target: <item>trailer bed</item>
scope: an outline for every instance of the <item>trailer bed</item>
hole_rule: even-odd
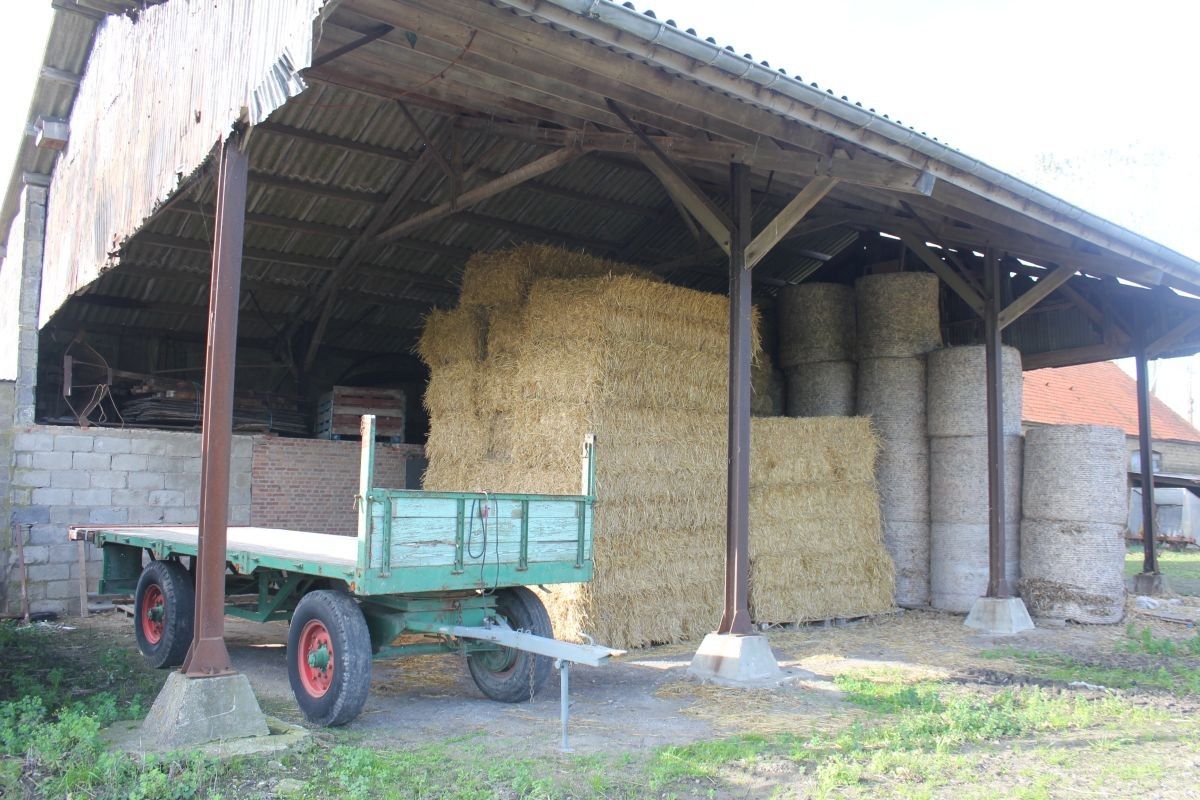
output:
[[[357,541],[355,537],[285,529],[238,526],[227,529],[227,551],[230,560],[236,562],[264,556],[295,562],[317,561],[330,565],[354,569],[357,557]],[[111,526],[95,527],[79,526],[74,529],[89,534],[86,538],[94,538],[95,532],[103,531],[112,542],[126,539],[125,543],[141,543],[151,539],[179,547],[196,548],[199,538],[199,528],[195,526]]]

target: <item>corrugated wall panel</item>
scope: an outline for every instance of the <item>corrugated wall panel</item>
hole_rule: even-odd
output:
[[[40,324],[45,324],[67,297],[96,278],[111,262],[117,249],[187,177],[200,166],[216,144],[243,115],[254,124],[305,88],[297,73],[311,63],[314,21],[327,0],[225,0],[175,0],[147,9],[136,20],[110,15],[99,30],[71,117],[72,142],[57,167],[50,194]]]

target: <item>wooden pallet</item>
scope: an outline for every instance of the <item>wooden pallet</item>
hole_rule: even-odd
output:
[[[357,439],[360,434],[360,419],[365,414],[373,414],[376,418],[376,438],[401,443],[404,437],[406,396],[404,390],[387,388],[336,387],[321,397],[317,410],[316,434],[319,438],[332,439]]]

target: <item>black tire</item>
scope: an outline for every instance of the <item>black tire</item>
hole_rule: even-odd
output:
[[[490,651],[471,654],[468,658],[468,669],[478,688],[488,697],[494,700],[512,703],[531,700],[541,690],[548,679],[553,665],[550,657],[502,647],[499,651]],[[536,594],[526,587],[513,587],[496,591],[497,611],[514,630],[521,630],[549,638],[553,637],[552,623],[543,604]]]
[[[134,620],[135,635],[139,650],[149,665],[155,668],[170,668],[182,664],[192,641],[195,609],[195,597],[192,579],[186,568],[176,561],[155,560],[150,562],[142,571],[135,591]]]
[[[330,590],[316,590],[308,593],[299,601],[290,623],[287,652],[289,680],[298,705],[308,721],[321,726],[339,726],[351,722],[362,710],[369,691],[371,676],[371,641],[365,618],[352,596],[345,592]],[[323,666],[320,660],[322,642],[328,659]]]

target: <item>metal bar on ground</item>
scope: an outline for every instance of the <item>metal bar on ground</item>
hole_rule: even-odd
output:
[[[1003,417],[1002,377],[1001,360],[1002,330],[999,320],[1001,297],[1001,276],[999,258],[990,247],[985,253],[985,288],[986,294],[984,310],[987,396],[986,401],[988,452],[989,526],[989,577],[986,596],[990,598],[1006,598],[1010,596],[1005,568],[1004,447],[1001,425]]]
[[[569,718],[569,679],[570,661],[560,659],[555,663],[560,672],[560,713],[561,735],[561,752],[566,753],[574,752],[569,744],[568,732]]]
[[[77,541],[77,554],[79,569],[79,593],[81,606],[80,611],[81,617],[88,617],[87,588],[87,572],[86,547],[85,543],[82,539]]]
[[[748,608],[749,561],[748,557],[749,499],[750,397],[752,293],[752,271],[746,267],[746,252],[752,237],[752,212],[749,168],[741,164],[731,164],[731,173],[734,219],[730,260],[730,354],[729,377],[727,529],[725,588],[725,605],[718,634],[750,634],[752,629]]]
[[[1155,545],[1155,536],[1152,440],[1148,370],[1148,357],[1146,349],[1145,333],[1143,329],[1138,333],[1135,357],[1139,436],[1139,451],[1143,531],[1143,574],[1157,574],[1159,570]]]
[[[446,625],[434,622],[427,623],[418,619],[406,620],[407,629],[412,631],[492,642],[507,647],[553,658],[597,667],[602,666],[610,657],[622,655],[625,651],[594,644],[577,644],[512,629],[505,625],[473,626]]]
[[[229,137],[221,145],[219,166],[202,415],[202,452],[198,555],[196,562],[196,597],[194,637],[181,670],[192,679],[234,672],[224,640],[226,545],[228,519],[233,399],[243,241],[249,162],[236,137]]]

